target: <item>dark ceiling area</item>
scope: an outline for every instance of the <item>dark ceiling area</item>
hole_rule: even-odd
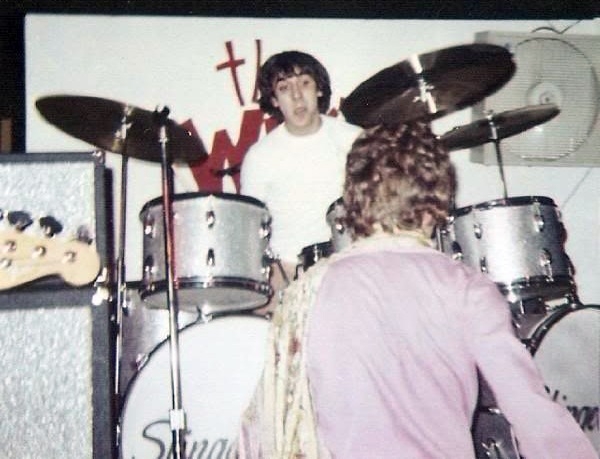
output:
[[[12,120],[12,151],[19,152],[25,149],[25,109],[23,24],[25,16],[30,13],[63,14],[141,15],[164,15],[175,16],[299,18],[426,19],[450,20],[455,19],[501,20],[506,19],[591,19],[600,16],[600,2],[596,0],[508,0],[504,1],[456,0],[437,1],[429,0],[384,0],[378,4],[362,0],[320,1],[281,0],[277,1],[248,1],[244,2],[220,0],[213,1],[173,0],[158,1],[110,0],[85,1],[81,0],[69,1],[54,0],[24,1],[0,0],[0,118]]]

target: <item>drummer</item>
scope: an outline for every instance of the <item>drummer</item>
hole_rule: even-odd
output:
[[[331,235],[325,217],[328,208],[341,194],[347,153],[361,129],[342,120],[324,115],[330,106],[331,92],[330,79],[327,71],[321,63],[311,55],[297,51],[284,51],[270,57],[261,68],[259,76],[260,108],[266,113],[276,118],[281,123],[251,148],[246,155],[241,170],[241,193],[257,198],[266,204],[272,216],[271,248],[285,271],[285,276],[276,266],[271,280],[274,290],[279,291],[287,284],[286,279],[292,279],[299,255],[304,247],[331,239]]]

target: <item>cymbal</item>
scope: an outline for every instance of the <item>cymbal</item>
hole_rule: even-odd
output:
[[[554,104],[540,104],[502,112],[498,114],[491,114],[487,117],[463,126],[456,127],[439,137],[449,151],[470,148],[496,140],[500,140],[518,134],[535,126],[546,122],[558,115],[561,110]],[[497,132],[494,137],[492,129]]]
[[[420,55],[414,55],[407,59],[379,72],[358,86],[342,103],[340,108],[347,121],[366,128],[380,124],[397,124],[416,119],[431,120],[474,104],[501,88],[513,75],[516,68],[510,52],[503,47],[489,44],[472,44],[452,47]]]
[[[160,162],[162,157],[159,139],[160,131],[156,113],[138,108],[119,102],[102,98],[83,96],[57,95],[40,98],[36,102],[36,107],[49,122],[70,135],[104,150],[143,160]],[[190,132],[170,119],[165,123],[167,136],[167,150],[172,160],[186,161],[206,159],[207,153],[201,140]],[[126,133],[126,142],[122,133],[123,129]]]

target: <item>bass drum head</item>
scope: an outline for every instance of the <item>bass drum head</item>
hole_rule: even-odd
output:
[[[557,311],[558,317],[551,317],[539,327],[551,325],[534,351],[534,359],[541,373],[549,393],[554,400],[567,408],[574,417],[600,454],[600,305],[591,305],[566,313]]]
[[[233,457],[232,446],[238,434],[241,416],[251,399],[263,368],[268,322],[262,318],[247,316],[229,316],[186,328],[179,335],[182,405],[187,420],[185,457]],[[122,459],[161,458],[170,457],[172,434],[169,422],[169,413],[172,407],[169,344],[168,339],[155,349],[147,362],[133,380],[128,389],[121,417],[121,434],[120,451]]]

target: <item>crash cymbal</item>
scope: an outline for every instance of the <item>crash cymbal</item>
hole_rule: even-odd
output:
[[[155,112],[145,110],[115,101],[102,98],[83,96],[57,95],[40,98],[36,102],[36,107],[49,122],[70,135],[105,150],[139,159],[157,162],[161,161],[161,146],[159,140],[160,127],[156,120],[157,116]],[[167,134],[167,149],[172,160],[186,161],[206,159],[207,154],[201,140],[186,129],[167,118],[166,122]],[[121,132],[126,125],[126,143]]]
[[[368,127],[380,124],[397,124],[416,119],[433,119],[474,104],[501,88],[514,74],[515,66],[510,52],[503,47],[489,44],[474,44],[452,47],[421,55],[414,55],[403,61],[379,72],[358,86],[341,104],[341,110],[349,122],[364,127]]]
[[[456,127],[441,136],[441,140],[450,151],[470,148],[496,140],[500,140],[518,134],[535,126],[546,122],[558,115],[561,110],[554,104],[540,104],[507,111],[490,115],[467,125]]]

